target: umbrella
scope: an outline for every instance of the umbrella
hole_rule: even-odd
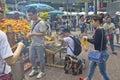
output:
[[[31,7],[33,7],[39,10],[40,11],[51,11],[55,9],[51,6],[46,4],[36,3],[38,4],[30,4],[25,6],[26,11],[27,10]]]
[[[58,10],[53,10],[55,11],[50,11],[49,14],[64,14],[62,11]]]
[[[22,16],[25,16],[25,13],[18,11],[11,11],[5,14],[11,15],[15,15],[13,14],[17,13]]]

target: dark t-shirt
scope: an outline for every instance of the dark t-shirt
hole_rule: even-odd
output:
[[[93,39],[88,39],[88,42],[92,43],[92,44],[94,44],[94,48],[95,48],[95,50],[98,50],[101,51],[101,50],[104,50],[107,49],[107,46],[106,46],[107,45],[107,39],[105,35],[105,30],[104,29],[96,29],[94,36],[93,36]],[[104,39],[102,40],[102,38]],[[102,44],[101,44],[102,41]],[[101,45],[103,45],[101,46]],[[102,48],[101,48],[102,47]]]

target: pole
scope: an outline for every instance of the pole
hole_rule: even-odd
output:
[[[67,1],[67,18],[68,16],[68,0]]]
[[[17,10],[18,12],[18,5],[16,0],[15,1],[16,12]]]
[[[100,2],[101,1],[97,0],[97,10],[101,11],[100,10]]]
[[[85,8],[86,16],[88,16],[88,0],[86,0],[85,3]]]
[[[68,24],[68,18],[69,20],[68,15],[68,0],[67,1],[67,29],[69,29]]]
[[[7,7],[6,0],[4,0],[5,7],[4,12],[4,16],[6,19],[6,15],[5,10]]]
[[[95,0],[94,4],[94,8],[95,8],[94,14],[97,14],[97,0]]]

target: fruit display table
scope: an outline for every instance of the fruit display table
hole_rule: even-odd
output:
[[[63,68],[63,66],[59,65],[56,64],[61,60],[61,54],[62,46],[58,44],[59,46],[52,45],[46,46],[45,53],[46,51],[46,63],[48,66],[52,66],[60,68]],[[55,54],[56,56],[59,52],[59,59],[58,57],[56,61],[55,59]],[[51,54],[52,58],[49,59],[49,58]],[[52,63],[50,63],[50,60],[52,60]]]

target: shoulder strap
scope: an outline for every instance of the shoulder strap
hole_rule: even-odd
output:
[[[35,27],[41,20],[39,20],[33,25],[32,30],[33,31]]]
[[[49,27],[47,23],[44,24],[47,26],[47,30],[49,30]]]
[[[101,29],[102,34],[101,45],[100,51],[102,51],[103,41],[103,29]]]
[[[6,73],[5,72],[6,64],[4,61],[4,66],[2,74]]]

